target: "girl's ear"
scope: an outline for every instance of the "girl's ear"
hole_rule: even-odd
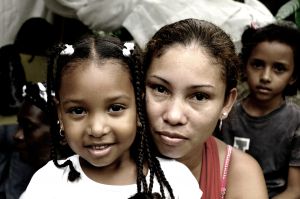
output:
[[[54,101],[56,105],[56,108],[58,116],[59,121],[61,121],[61,113],[59,100],[56,98],[54,98]]]
[[[223,119],[225,119],[228,115],[232,108],[237,98],[237,90],[238,89],[234,88],[230,90],[229,94],[226,98],[224,102],[224,104],[223,108],[221,112],[220,118]]]

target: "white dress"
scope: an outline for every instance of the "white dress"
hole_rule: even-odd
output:
[[[78,181],[72,182],[68,181],[69,167],[60,169],[56,167],[52,160],[34,174],[27,188],[20,198],[21,199],[63,199],[65,198],[80,199],[86,198],[91,199],[95,198],[108,199],[126,199],[133,195],[137,192],[137,188],[136,184],[126,185],[109,185],[97,183],[86,176],[80,166],[78,154],[70,157],[76,170],[80,172],[81,177]],[[165,175],[173,190],[174,195],[176,199],[200,199],[202,195],[202,192],[199,187],[199,184],[190,171],[185,165],[174,160],[170,160],[158,158]],[[159,184],[155,178],[153,192],[159,192]],[[149,180],[149,173],[146,178]],[[169,193],[166,190],[165,193]]]

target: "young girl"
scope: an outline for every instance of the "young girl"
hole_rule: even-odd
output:
[[[49,95],[54,89],[56,98],[57,114],[52,113],[55,118],[53,126],[58,123],[59,132],[55,133],[64,137],[69,145],[76,154],[65,160],[59,160],[55,157],[34,175],[27,189],[23,195],[23,199],[48,198],[119,198],[201,198],[201,193],[193,176],[185,166],[176,161],[156,158],[149,147],[143,101],[144,86],[141,78],[142,74],[138,53],[132,42],[123,44],[116,39],[108,38],[101,38],[90,34],[73,45],[67,45],[57,51],[61,53],[56,62],[57,66],[54,72],[56,77],[52,78],[53,71],[49,66],[48,75],[48,89]],[[48,64],[51,66],[54,61],[55,55]],[[49,105],[53,107],[53,101],[49,100]]]
[[[250,156],[225,144],[212,136],[213,132],[219,128],[218,121],[226,118],[236,98],[237,68],[239,61],[233,43],[230,38],[222,29],[207,21],[195,19],[186,19],[162,27],[147,44],[145,57],[146,91],[146,103],[148,116],[150,123],[152,135],[160,153],[165,156],[173,158],[185,164],[199,181],[199,185],[203,193],[202,199],[216,199],[223,198],[232,199],[237,198],[242,199],[267,198],[267,192],[262,172],[257,162]]]
[[[242,37],[243,49],[242,47],[241,55],[245,68],[244,67],[245,74],[249,88],[249,95],[239,101],[235,104],[235,108],[228,119],[223,122],[223,128],[220,137],[230,144],[250,154],[256,158],[263,170],[270,198],[300,198],[300,108],[295,104],[287,100],[285,96],[295,95],[299,87],[300,41],[300,30],[283,23],[277,24],[271,24],[257,29],[249,28],[245,31]]]

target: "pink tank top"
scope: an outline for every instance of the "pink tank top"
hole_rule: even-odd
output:
[[[223,167],[222,178],[220,176],[220,164],[217,145],[216,141],[213,136],[210,136],[204,145],[202,157],[202,164],[199,185],[203,192],[202,199],[219,199],[219,198],[223,199],[225,195],[226,191],[227,177],[231,157],[232,147],[228,145]]]

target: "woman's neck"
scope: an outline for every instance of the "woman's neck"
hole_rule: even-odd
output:
[[[201,171],[202,163],[202,152],[203,146],[198,146],[194,151],[196,152],[191,152],[185,156],[181,158],[177,159],[180,162],[186,165],[190,170],[196,178],[197,179],[199,179]]]

